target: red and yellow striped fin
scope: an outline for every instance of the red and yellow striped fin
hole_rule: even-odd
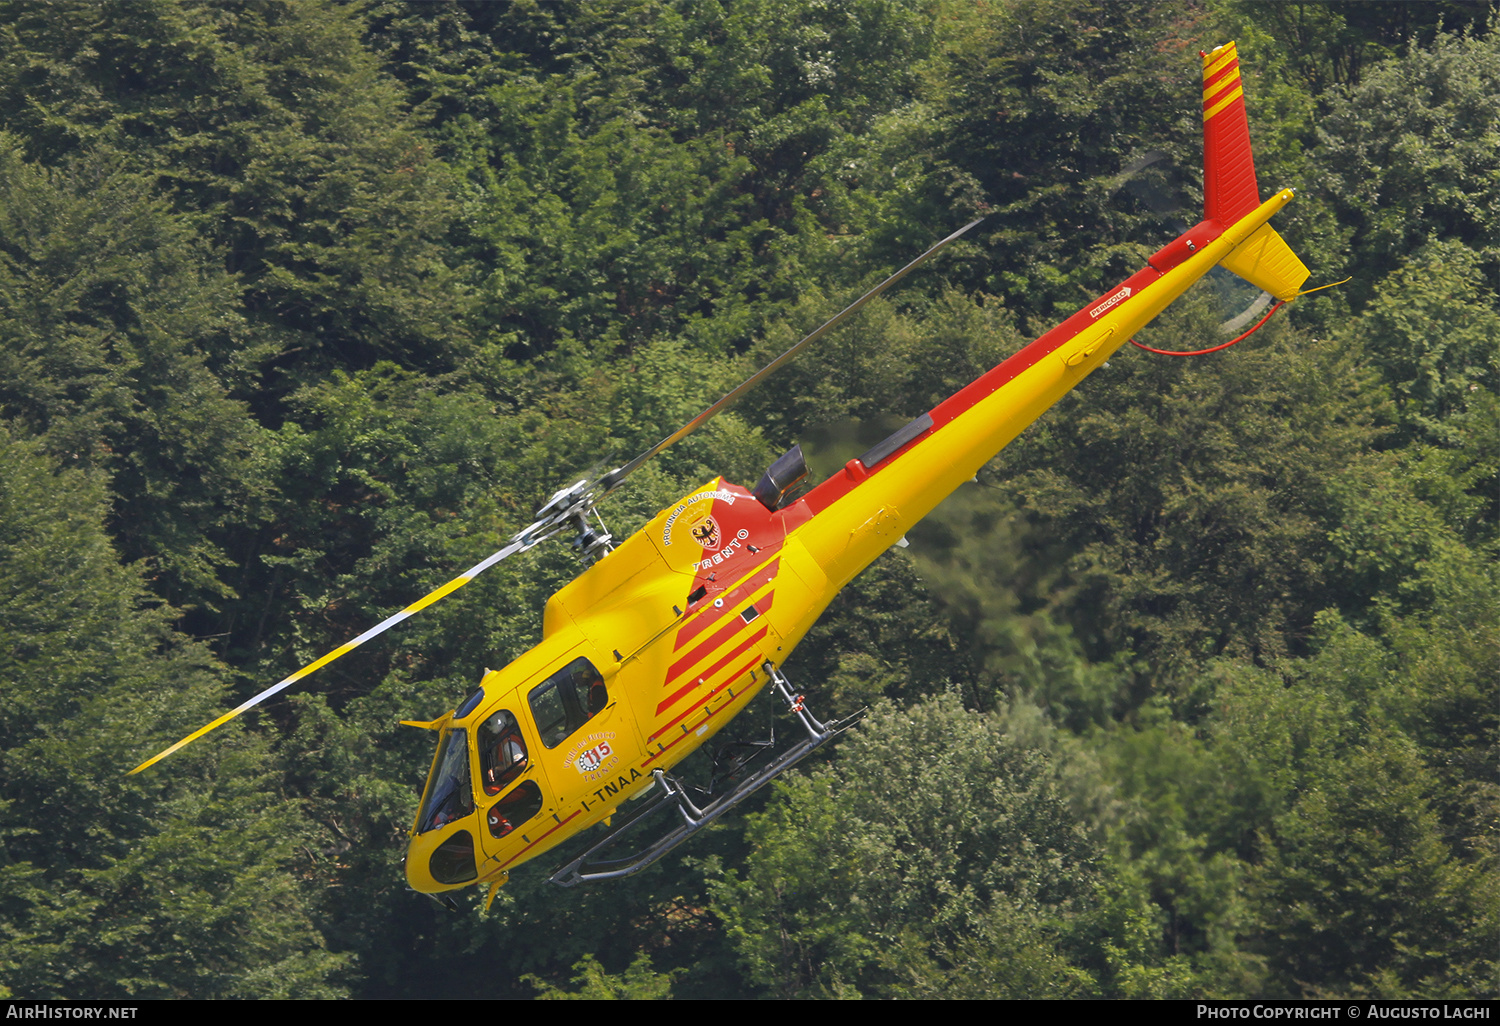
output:
[[[1257,208],[1260,204],[1236,48],[1231,41],[1203,56],[1204,181],[1205,217],[1227,227]]]
[[[1231,41],[1203,55],[1204,178],[1205,218],[1227,228],[1261,205],[1253,157],[1236,47]],[[1284,301],[1293,298],[1310,273],[1285,242],[1268,224],[1262,226],[1221,261],[1222,266]]]

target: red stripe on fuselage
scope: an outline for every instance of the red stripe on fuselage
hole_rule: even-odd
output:
[[[722,607],[710,605],[691,619],[680,629],[674,644],[674,650],[680,649],[701,633],[734,611],[737,606],[757,589],[771,582],[778,572],[780,559],[778,557],[761,570],[751,575],[748,579],[718,596],[724,603]]]
[[[758,652],[752,659],[724,678],[720,683],[713,686],[710,691],[652,734],[648,739],[648,743],[656,740],[710,699],[728,684],[764,661],[764,656]],[[729,653],[710,670],[701,676],[700,681],[695,681],[658,707],[658,715],[674,702],[697,687],[720,670],[731,661],[741,655],[746,648],[758,643],[765,632],[761,631],[759,636],[750,639],[744,644]]]
[[[701,673],[694,675],[695,678],[659,703],[656,712],[659,715],[694,689],[703,685],[726,665],[765,638],[768,631],[765,626],[740,643]],[[659,730],[651,739],[659,735]]]
[[[649,764],[668,752],[676,745],[692,735],[690,731],[681,734],[670,743],[666,745],[659,751],[650,755],[641,765],[643,769]],[[760,662],[761,656],[757,657],[744,665],[734,674],[727,679],[732,680],[749,671]],[[718,689],[715,689],[687,710],[674,723],[700,707],[712,698]],[[721,710],[710,710],[704,719],[705,723]]]
[[[669,688],[682,674],[732,638],[741,631],[748,629],[749,625],[742,619],[730,623],[716,632],[669,668],[666,675],[663,686]],[[757,611],[763,613],[771,607],[775,592],[771,592],[763,600]]]
[[[1064,321],[930,410],[934,426],[875,467],[868,468],[858,481],[847,470],[838,472],[811,490],[803,499],[812,515],[817,514],[854,489],[861,481],[882,471],[948,424],[1097,322],[1090,312],[1129,287],[1131,298],[1163,276],[1149,265],[1088,304]]]
[[[572,819],[581,814],[581,810],[576,810],[535,840],[530,842],[502,864],[500,868],[504,868],[517,860],[527,851],[564,826]]]

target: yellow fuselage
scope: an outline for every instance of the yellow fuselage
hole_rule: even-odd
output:
[[[1284,190],[1230,227],[1205,222],[1153,258],[1154,262],[989,372],[783,510],[770,510],[744,489],[717,479],[683,498],[548,600],[541,643],[504,668],[484,674],[481,695],[465,712],[434,723],[446,737],[462,729],[468,745],[466,775],[451,753],[448,774],[473,792],[453,805],[462,815],[432,814],[437,764],[410,840],[406,876],[417,890],[430,892],[503,879],[509,870],[610,816],[622,802],[650,786],[654,769],[669,769],[716,734],[767,684],[766,663],[779,667],[842,588],[1016,436],[1279,210],[1292,196]],[[541,705],[561,670],[585,658],[604,683],[598,708],[577,712],[561,726],[548,727]],[[481,726],[502,711],[513,714],[527,758],[494,794],[481,783],[494,769],[476,745]],[[472,874],[463,868],[465,846],[472,850]]]

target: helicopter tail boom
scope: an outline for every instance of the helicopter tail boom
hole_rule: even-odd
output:
[[[803,497],[809,522],[797,535],[834,583],[846,582],[961,484],[969,480],[1012,439],[1218,264],[1284,300],[1295,296],[1309,273],[1267,221],[1294,196],[1285,189],[1260,202],[1235,51],[1232,42],[1204,56],[1205,219],[1153,254],[1145,267],[857,459]]]
[[[1283,190],[1163,275],[1150,265],[908,425],[911,437],[893,448],[877,446],[871,465],[857,458],[803,497],[812,518],[796,535],[833,583],[849,580],[954,490],[973,478],[985,463],[1212,268],[1254,238],[1271,216],[1293,198],[1291,190]]]

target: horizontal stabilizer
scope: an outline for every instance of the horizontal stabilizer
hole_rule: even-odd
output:
[[[1311,273],[1275,230],[1265,223],[1221,261],[1220,265],[1281,300],[1287,301],[1293,298]]]

